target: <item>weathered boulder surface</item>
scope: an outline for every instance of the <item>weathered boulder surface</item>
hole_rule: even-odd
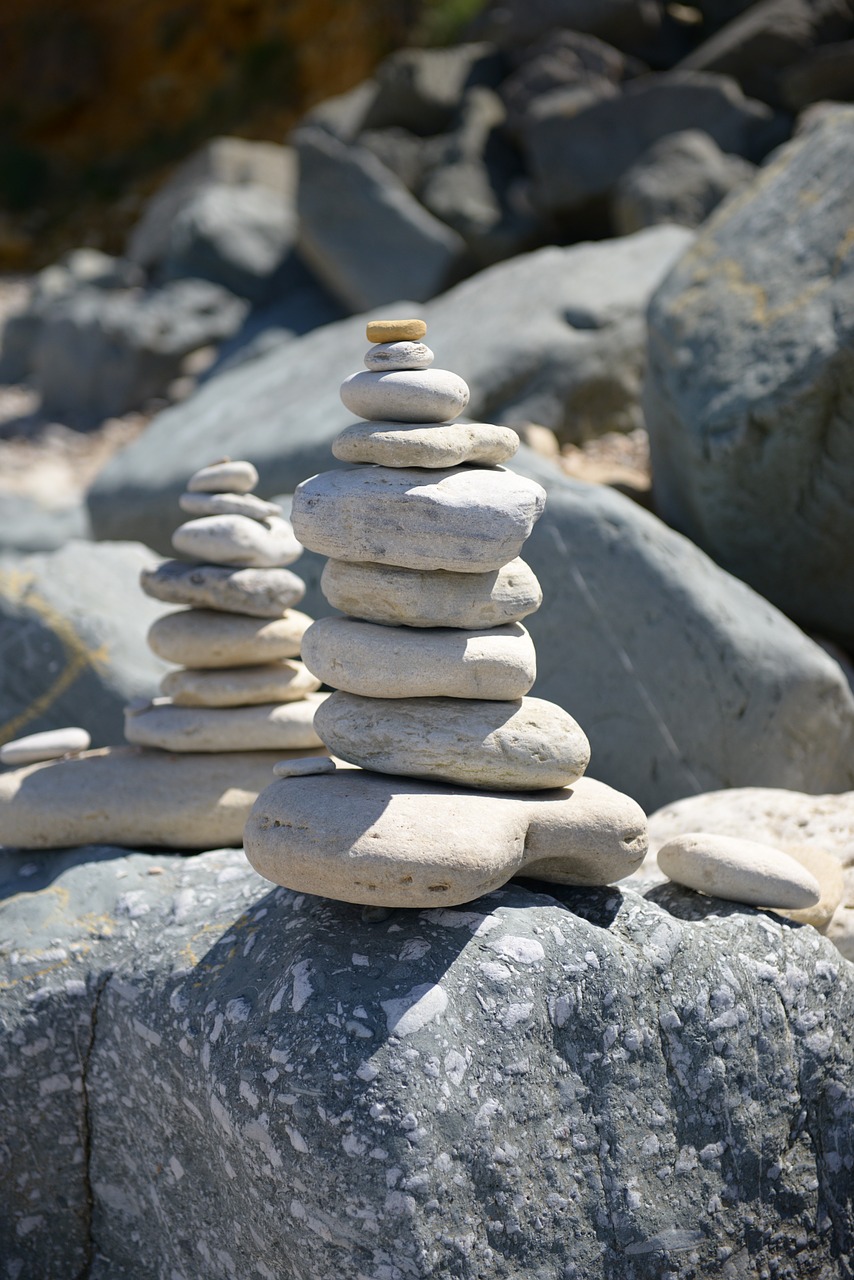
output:
[[[691,227],[700,226],[723,198],[746,183],[755,173],[755,167],[739,156],[724,154],[708,134],[695,130],[686,130],[666,136],[652,146],[625,172],[617,183],[611,200],[611,214],[619,234],[629,234],[644,227],[668,222]]]
[[[9,1275],[114,1280],[148,1275],[229,1277],[254,1274],[291,1280],[401,1276],[548,1280],[710,1276],[842,1274],[852,1250],[854,969],[813,931],[675,889],[657,889],[655,902],[628,891],[510,886],[462,910],[372,912],[267,886],[234,850],[185,859],[92,847],[63,855],[5,855],[2,915],[9,981],[3,993],[3,1131],[9,1146],[1,1252]]]
[[[854,478],[854,237],[850,217],[854,192],[854,109],[842,107],[826,112],[808,132],[783,148],[747,189],[717,212],[657,292],[650,307],[649,358],[644,407],[650,435],[656,502],[663,517],[804,626],[850,644],[854,638],[854,561],[848,551],[854,536],[854,507],[849,499]]]

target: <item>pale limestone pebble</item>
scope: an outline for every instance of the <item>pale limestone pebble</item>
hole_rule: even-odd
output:
[[[355,617],[388,625],[427,628],[437,626],[476,630],[518,621],[536,611],[542,603],[542,591],[534,573],[524,561],[518,558],[496,570],[478,574],[420,570],[331,559],[325,564],[320,583],[324,596],[333,607]]]
[[[327,617],[314,622],[302,638],[302,657],[308,668],[325,684],[352,694],[374,698],[442,697],[512,701],[522,697],[530,690],[536,677],[536,655],[531,636],[518,622],[480,631],[438,628],[427,631],[385,626],[349,618]]]
[[[817,904],[821,896],[819,882],[804,866],[782,851],[756,841],[701,832],[688,832],[665,843],[658,851],[658,867],[673,881],[708,895],[755,906],[803,909]]]
[[[216,565],[192,564],[176,560],[166,560],[155,569],[143,569],[140,576],[140,584],[144,592],[151,597],[173,604],[266,618],[280,618],[287,609],[299,603],[305,595],[305,583],[286,568],[234,568]]]
[[[273,766],[282,761],[282,751],[179,755],[136,747],[111,747],[0,774],[0,845],[30,850],[92,845],[114,845],[135,849],[151,847],[204,850],[226,846],[241,847],[244,824],[257,794],[269,784]],[[294,752],[294,757],[305,757],[305,748]]]
[[[299,701],[283,704],[267,704],[226,708],[182,707],[161,700],[141,709],[126,709],[125,736],[129,743],[168,751],[214,753],[220,752],[305,750],[323,745],[313,726],[314,715],[327,695],[314,693]]]
[[[0,747],[0,763],[11,766],[20,766],[33,763],[58,759],[72,752],[86,751],[91,743],[90,734],[82,727],[65,727],[32,734],[7,742]]]
[[[155,620],[148,632],[147,641],[153,652],[165,660],[190,668],[222,668],[259,665],[298,656],[303,635],[313,620],[297,610],[289,610],[282,618],[264,619],[206,610],[189,609],[164,615]]]
[[[219,515],[240,515],[263,522],[270,517],[282,517],[282,508],[274,503],[263,500],[253,494],[203,493],[188,492],[179,496],[179,505],[182,511],[195,517]]]
[[[262,521],[242,515],[203,516],[177,527],[172,536],[172,544],[176,551],[194,560],[219,565],[256,568],[285,566],[298,559],[303,549],[295,537],[290,522],[281,517],[269,517]]]
[[[430,423],[447,422],[457,417],[467,406],[470,396],[469,388],[463,379],[452,371],[430,368],[422,370],[403,370],[388,372],[359,371],[346,378],[340,388],[341,399],[347,409],[359,417],[374,421],[379,420]]]
[[[816,878],[822,895],[816,904],[802,909],[776,909],[776,913],[801,924],[809,924],[823,934],[827,932],[835,914],[845,899],[845,877],[842,865],[831,855],[818,848],[807,845],[796,846],[790,845],[783,850],[789,857],[793,858]]]
[[[327,774],[335,772],[337,766],[334,760],[328,756],[316,756],[305,758],[287,759],[276,763],[273,768],[273,773],[276,778],[300,777],[318,774]]]
[[[515,874],[572,885],[605,885],[630,874],[641,863],[646,847],[646,819],[637,803],[602,783],[581,777],[572,787],[527,794],[505,795],[406,781],[352,768],[320,776],[290,777],[269,786],[257,799],[244,832],[245,853],[261,876],[293,890],[367,905],[419,908],[455,905],[471,901],[500,887]]]
[[[510,702],[440,698],[379,699],[337,691],[318,708],[315,727],[332,754],[363,768],[378,772],[440,780],[485,790],[542,790],[571,785],[584,773],[590,758],[589,742],[578,724],[562,708],[544,700],[526,697]]]
[[[422,342],[410,341],[395,341],[376,344],[369,349],[364,358],[364,364],[369,371],[375,372],[425,369],[431,366],[434,360],[434,352]]]
[[[444,468],[465,464],[497,465],[505,462],[515,454],[519,446],[519,435],[509,427],[478,423],[428,424],[420,423],[389,423],[363,422],[347,427],[332,443],[332,453],[338,460],[354,463],[367,463],[399,468],[411,467]]]
[[[339,560],[377,563],[413,569],[476,573],[492,571],[515,559],[545,505],[546,493],[539,484],[503,468],[486,469],[462,468],[430,472],[362,466],[352,469],[324,472],[299,484],[293,499],[292,519],[297,539],[311,550]]]
[[[282,703],[296,701],[319,689],[321,683],[302,662],[286,661],[256,666],[213,669],[181,669],[167,673],[159,684],[162,692],[177,706],[228,707],[268,703]]]
[[[415,318],[407,318],[395,320],[381,320],[368,322],[366,329],[366,335],[369,342],[377,344],[401,341],[418,341],[426,335],[427,325],[423,320]]]
[[[200,469],[194,473],[187,482],[187,491],[194,492],[219,493],[224,492],[244,494],[253,490],[259,482],[259,475],[256,468],[249,461],[234,461],[226,459]]]

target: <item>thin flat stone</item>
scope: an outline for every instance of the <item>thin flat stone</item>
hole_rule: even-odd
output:
[[[470,397],[469,387],[459,375],[447,370],[431,368],[422,370],[383,372],[359,371],[346,378],[339,389],[344,406],[359,417],[372,420],[424,423],[451,421],[464,411]]]
[[[58,759],[71,752],[84,751],[92,744],[90,734],[82,727],[63,727],[25,736],[8,742],[0,746],[0,763],[12,766],[19,766],[37,762]]]
[[[319,774],[328,774],[336,772],[336,764],[329,756],[315,756],[304,758],[288,759],[278,762],[273,769],[273,773],[276,778],[301,777]]]
[[[562,708],[544,700],[526,697],[512,702],[460,700],[449,698],[384,699],[363,697],[339,691],[332,694],[316,712],[316,729],[332,754],[368,770],[451,782],[484,790],[542,790],[571,785],[584,773],[590,758],[589,742],[578,724]]]
[[[363,466],[323,473],[301,483],[294,494],[292,517],[296,537],[309,549],[338,560],[379,563],[415,569],[484,574],[515,559],[544,507],[546,495],[540,484],[502,468],[461,468],[431,472]]]
[[[161,681],[160,689],[176,706],[227,707],[269,703],[280,703],[296,701],[319,689],[321,683],[302,662],[283,661],[258,666],[217,669],[182,669],[168,673]]]
[[[518,621],[536,611],[542,602],[542,591],[534,573],[524,561],[518,558],[496,570],[481,574],[418,570],[366,563],[354,563],[333,559],[327,561],[321,577],[321,590],[331,606],[351,616],[388,625],[418,627],[450,627],[476,630]]]
[[[524,627],[517,623],[480,631],[438,628],[427,631],[384,626],[348,618],[326,617],[315,622],[303,635],[302,650],[304,663],[322,682],[349,693],[372,698],[402,698],[441,697],[513,701],[527,694],[536,679],[536,656],[533,642]]]
[[[379,320],[369,322],[366,327],[366,335],[369,342],[378,344],[402,341],[416,341],[424,337],[427,331],[427,325],[423,320],[415,318],[394,320]]]
[[[153,652],[167,661],[191,668],[221,668],[256,665],[298,656],[303,635],[313,619],[296,610],[289,610],[282,618],[264,619],[193,609],[167,614],[155,620],[148,632],[148,643]]]
[[[186,513],[196,517],[218,515],[240,515],[257,520],[262,521],[272,516],[282,518],[282,509],[276,504],[261,499],[251,493],[243,494],[192,492],[187,491],[179,497],[179,506]]]
[[[176,560],[166,560],[155,569],[144,569],[140,576],[140,585],[148,596],[173,604],[260,617],[281,617],[287,609],[299,603],[305,595],[305,584],[295,574],[284,568],[231,568],[224,566],[192,564]]]
[[[377,344],[371,347],[365,355],[364,364],[369,371],[378,372],[425,369],[432,365],[435,356],[430,348],[423,343],[410,341],[397,341]]]
[[[314,716],[326,695],[314,693],[300,701],[284,704],[268,704],[227,708],[183,707],[161,702],[153,704],[146,709],[127,711],[125,721],[125,736],[129,743],[168,751],[212,753],[235,751],[268,751],[303,750],[321,746],[322,742],[313,727]]]
[[[254,489],[260,479],[257,470],[249,461],[223,460],[200,469],[191,476],[187,483],[187,490],[191,492],[208,492],[212,493],[227,492],[244,494]]]
[[[605,885],[632,873],[642,860],[647,844],[646,817],[635,801],[599,782],[582,777],[572,787],[511,796],[394,779],[362,770],[338,770],[323,776],[292,777],[269,785],[257,799],[246,825],[243,845],[251,864],[266,879],[296,891],[374,906],[421,908],[451,906],[471,901],[504,885],[514,874],[562,884]]]
[[[821,892],[818,881],[801,863],[779,850],[756,841],[701,832],[693,832],[677,836],[663,845],[658,851],[658,866],[670,879],[707,895],[760,907],[806,908],[819,903]]]
[[[302,553],[302,547],[295,537],[290,522],[280,517],[268,517],[264,522],[241,515],[203,516],[179,526],[172,535],[172,542],[176,551],[194,560],[221,565],[241,567],[281,567],[294,562]]]
[[[367,463],[396,468],[414,467],[447,468],[466,463],[491,465],[504,463],[516,453],[520,442],[517,433],[509,427],[477,423],[430,424],[416,423],[385,423],[359,422],[347,428],[332,442],[332,454],[340,460],[352,463]]]

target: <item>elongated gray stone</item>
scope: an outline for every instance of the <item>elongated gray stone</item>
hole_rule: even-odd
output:
[[[230,492],[244,494],[254,489],[259,482],[259,473],[251,462],[224,460],[201,468],[194,473],[187,482],[187,490],[191,492]]]
[[[215,515],[197,518],[178,527],[171,538],[176,551],[196,560],[221,565],[241,567],[281,567],[294,562],[302,553],[302,548],[295,538],[290,522],[278,517],[269,517],[262,521],[241,515]]]
[[[542,601],[542,592],[534,572],[518,557],[497,570],[479,574],[416,570],[390,566],[330,559],[324,567],[320,583],[322,592],[333,607],[353,616],[388,625],[419,627],[455,627],[475,630],[521,620],[538,609]]]
[[[526,796],[493,794],[407,781],[361,770],[339,770],[321,775],[290,777],[272,784],[258,797],[246,826],[243,843],[249,860],[261,876],[293,890],[364,904],[408,908],[443,907],[469,902],[519,874],[564,884],[601,885],[624,877],[640,866],[647,844],[646,817],[635,801],[594,780],[581,778],[571,787]]]
[[[90,746],[91,740],[90,734],[85,729],[77,727],[67,727],[58,729],[48,730],[9,741],[0,746],[0,764],[12,766],[21,765],[61,758],[68,753],[85,750]]]
[[[470,393],[466,381],[449,370],[430,368],[422,370],[404,370],[383,373],[360,371],[346,378],[340,388],[341,399],[347,409],[358,416],[371,420],[415,422],[447,422],[462,413],[469,401]]]
[[[591,756],[586,736],[572,717],[559,706],[528,696],[512,702],[442,698],[383,699],[362,697],[339,691],[332,694],[318,709],[314,722],[318,733],[332,753],[367,770],[446,781],[486,790],[543,790],[572,785],[584,772]]]
[[[242,494],[194,492],[188,491],[180,496],[179,505],[182,511],[195,517],[222,515],[239,515],[261,521],[271,516],[282,517],[282,510],[277,504],[265,501],[250,493]]]
[[[288,608],[300,602],[305,594],[305,583],[286,568],[233,568],[225,566],[186,563],[169,559],[155,568],[142,570],[139,583],[146,595],[170,603],[258,617],[281,617]]]
[[[326,556],[349,561],[364,561],[416,569],[479,573],[496,569],[516,558],[545,504],[545,492],[539,484],[502,468],[441,470],[425,474],[420,470],[363,467],[319,474],[299,485],[294,496],[292,518],[296,536],[303,545]]]
[[[188,707],[158,702],[139,710],[129,708],[126,713],[125,735],[129,743],[168,751],[209,753],[251,751],[283,751],[312,749],[323,745],[313,727],[314,715],[326,694],[308,694],[303,700],[282,704],[269,704],[223,708]]]
[[[181,669],[169,672],[161,682],[161,691],[178,706],[225,707],[296,701],[320,688],[320,682],[302,662],[286,661],[257,666],[216,669]]]
[[[364,422],[354,424],[343,431],[332,444],[333,455],[344,462],[376,464],[394,468],[416,467],[447,468],[466,463],[492,465],[504,463],[515,454],[519,446],[519,436],[512,428],[480,423],[421,424]]]
[[[322,682],[347,692],[373,698],[443,697],[510,701],[525,696],[536,679],[536,655],[529,633],[518,623],[478,631],[438,628],[430,630],[390,627],[348,618],[327,617],[312,624],[303,637],[302,652],[306,665]]]
[[[367,369],[374,372],[386,372],[400,370],[414,370],[427,369],[433,362],[435,353],[423,342],[407,340],[400,340],[391,342],[376,343],[366,353],[364,363]]]
[[[193,668],[218,668],[256,665],[299,655],[302,636],[313,620],[298,611],[290,610],[281,618],[261,619],[205,610],[191,609],[168,614],[154,621],[148,633],[148,643],[153,652],[167,661]]]

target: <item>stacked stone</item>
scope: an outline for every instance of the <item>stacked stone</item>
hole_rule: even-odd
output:
[[[313,727],[313,717],[324,697],[316,692],[321,684],[298,659],[304,633],[313,620],[292,607],[304,596],[304,583],[285,567],[297,560],[303,551],[280,507],[252,494],[259,475],[250,462],[226,460],[204,468],[192,476],[179,506],[194,518],[178,527],[172,540],[176,551],[191,561],[170,560],[141,576],[142,589],[151,597],[188,607],[157,619],[148,632],[148,644],[159,657],[180,666],[166,675],[160,685],[164,697],[127,708],[125,735],[129,743],[176,752],[303,751],[323,746]]]
[[[471,900],[521,870],[566,883],[604,883],[632,872],[646,848],[646,819],[633,801],[583,777],[591,753],[584,733],[568,713],[550,702],[527,696],[536,676],[535,649],[521,620],[541,605],[540,584],[518,553],[546,504],[542,486],[501,466],[518,449],[518,435],[507,427],[454,421],[469,401],[469,388],[455,373],[434,368],[423,321],[379,321],[368,325],[367,369],[346,379],[340,393],[346,407],[366,420],[346,428],[332,444],[335,457],[356,466],[315,476],[298,487],[292,510],[295,532],[305,547],[330,557],[320,584],[329,603],[347,615],[315,621],[303,639],[303,660],[315,676],[336,689],[318,710],[314,725],[334,756],[357,767],[314,777],[284,778],[259,796],[243,837],[248,857],[262,874],[282,885],[358,902],[420,906]]]

